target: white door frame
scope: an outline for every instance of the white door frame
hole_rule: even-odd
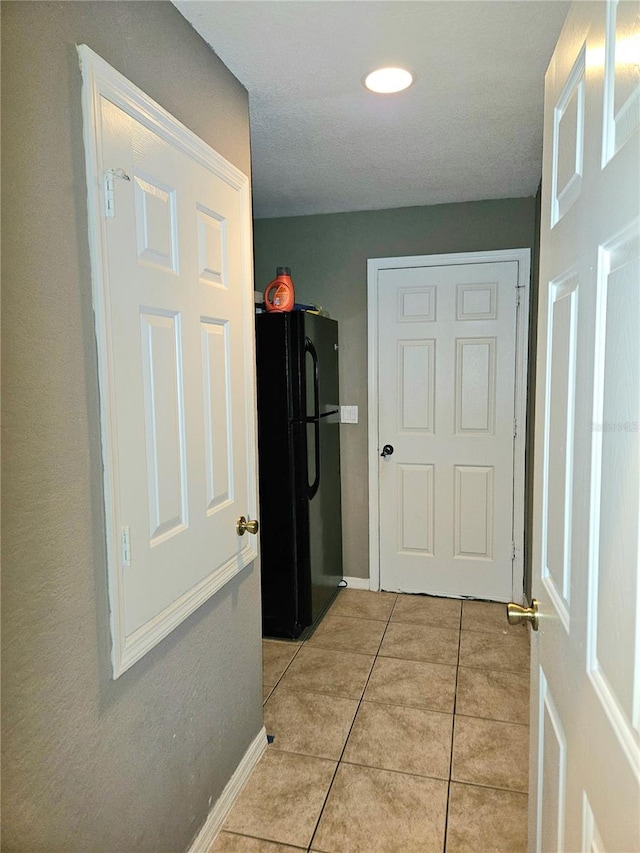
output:
[[[527,382],[530,267],[531,249],[510,249],[493,251],[369,259],[367,266],[368,368],[369,544],[369,589],[380,590],[379,525],[379,502],[378,411],[379,393],[378,370],[378,274],[379,270],[424,266],[449,266],[476,263],[491,263],[513,261],[518,262],[518,285],[520,296],[517,312],[515,381],[515,417],[517,424],[514,446],[514,487],[513,532],[515,547],[512,574],[512,599],[517,602],[524,601],[524,494]]]

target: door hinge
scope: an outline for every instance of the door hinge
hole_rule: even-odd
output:
[[[131,551],[130,530],[130,526],[122,526],[121,543],[121,561],[123,567],[129,567],[131,564]]]
[[[516,547],[515,542],[512,542],[512,561],[515,561],[516,557]]]
[[[517,435],[517,420],[518,419],[514,418],[513,425],[513,437],[515,438]]]
[[[108,218],[115,218],[115,195],[114,182],[116,178],[128,181],[131,179],[122,168],[117,169],[109,169],[104,172],[104,190],[105,216]]]

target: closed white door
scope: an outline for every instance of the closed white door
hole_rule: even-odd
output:
[[[380,269],[377,274],[378,313],[378,399],[380,578],[382,589],[452,596],[469,596],[506,601],[512,596],[514,545],[514,438],[517,310],[519,277],[518,260],[420,265],[417,258],[414,266]]]
[[[530,843],[531,851],[639,851],[640,847],[640,651],[638,548],[640,469],[640,146],[638,122],[640,111],[640,5],[636,2],[573,4],[546,76],[540,297],[537,370],[534,564],[533,593],[540,606],[540,628],[532,637],[532,759]]]
[[[110,546],[110,588],[114,637],[114,668],[117,675],[257,555],[257,537],[237,535],[236,521],[239,516],[255,517],[256,507],[253,317],[247,199],[239,190],[247,180],[151,102],[152,120],[118,90],[118,96],[96,98],[97,170],[102,181],[103,287],[96,300],[101,368],[101,390]]]

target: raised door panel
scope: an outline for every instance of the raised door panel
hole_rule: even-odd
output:
[[[549,331],[548,362],[551,369],[546,391],[545,407],[548,414],[545,432],[545,477],[543,538],[545,553],[545,563],[541,577],[555,603],[566,629],[569,630],[571,574],[572,504],[574,440],[575,385],[577,344],[576,337],[579,290],[579,277],[572,271],[549,285],[548,327]]]
[[[425,339],[421,341],[399,341],[398,345],[399,431],[418,431],[428,434],[434,433],[436,345],[434,340]]]
[[[437,290],[436,286],[429,285],[422,287],[401,288],[398,292],[398,322],[402,323],[411,322],[434,322],[436,318],[436,298]]]
[[[487,282],[479,284],[458,284],[457,291],[456,319],[460,321],[493,320],[497,319],[498,313],[497,299],[499,282]]]
[[[233,498],[233,437],[231,427],[231,394],[229,328],[228,322],[208,318],[201,320],[203,392],[204,398],[206,479],[207,487],[206,510],[208,515],[215,512]]]
[[[581,196],[583,173],[585,89],[585,66],[586,48],[582,47],[558,100],[554,112],[553,140],[552,207],[551,227],[555,226]]]
[[[457,435],[493,435],[495,430],[496,352],[496,338],[467,338],[456,340],[456,392],[455,431]]]
[[[587,793],[583,791],[583,818],[582,849],[588,853],[606,853],[606,848],[602,840],[596,818],[590,803]]]
[[[149,508],[149,545],[154,547],[187,527],[186,483],[186,457],[184,419],[184,404],[180,316],[143,312],[141,316],[141,342],[145,413],[145,433],[147,480]]]
[[[201,282],[222,287],[227,287],[228,277],[226,221],[224,217],[208,209],[203,204],[198,204],[196,209],[197,223],[198,253],[199,278]]]
[[[434,528],[434,465],[400,464],[398,468],[398,514],[397,527],[399,536],[398,553],[408,552],[425,556],[433,556]]]
[[[540,764],[542,771],[539,781],[539,799],[543,806],[539,820],[538,837],[540,841],[539,851],[564,851],[566,794],[567,754],[567,742],[561,719],[544,673],[540,669],[540,693],[539,724]]]
[[[137,251],[139,262],[161,270],[173,273],[178,273],[178,238],[176,200],[176,190],[154,177],[135,173],[133,180],[135,199]]]
[[[605,166],[638,129],[640,122],[640,77],[638,70],[640,63],[640,3],[626,1],[612,0],[607,5],[604,53],[604,92],[602,165]]]
[[[492,467],[484,466],[455,466],[454,555],[457,559],[491,560],[493,555],[494,483],[494,471]]]
[[[636,613],[628,602],[637,602],[640,589],[638,573],[640,498],[640,485],[634,473],[640,470],[640,291],[640,230],[635,223],[602,246],[599,255],[595,374],[592,462],[592,494],[590,523],[594,533],[590,570],[590,613],[588,639],[588,671],[600,702],[625,748],[628,757],[640,773],[640,677],[637,672],[640,661],[640,640]]]

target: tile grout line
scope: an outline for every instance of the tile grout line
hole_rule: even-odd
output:
[[[271,845],[282,846],[286,846],[282,843],[259,835],[248,835],[245,833],[227,830],[222,830],[227,834],[242,838],[261,841]],[[296,851],[300,851],[300,853],[307,853],[307,848],[296,845],[286,844]]]
[[[375,654],[372,665],[367,677],[352,721],[341,751],[338,761],[319,814],[307,849],[307,853],[312,849],[314,840],[334,783],[337,774],[340,767],[347,744],[352,731],[362,703],[364,695],[373,671],[385,635],[391,621],[392,615],[398,600],[398,594],[396,594],[396,599],[386,622],[384,631],[378,645],[378,649]]]
[[[464,604],[461,601],[460,614],[460,619],[458,631],[458,651],[456,669],[456,673],[452,722],[451,749],[449,771],[449,777],[447,785],[447,798],[445,816],[445,820],[443,844],[443,853],[446,853],[449,818],[449,809],[451,793],[451,786],[453,766],[453,758],[455,731],[455,725],[457,702],[457,696],[458,678],[460,666],[460,656],[463,608]]]
[[[305,643],[295,643],[299,646],[291,659],[277,680],[266,699],[263,699],[263,707],[273,694],[276,688],[280,683],[285,674],[297,656],[297,655],[302,648]],[[264,638],[263,641],[264,644]]]
[[[524,791],[520,789],[503,787],[473,781],[455,780],[456,784],[472,788],[480,788],[485,790],[502,792],[512,794],[528,796],[528,791]]]

